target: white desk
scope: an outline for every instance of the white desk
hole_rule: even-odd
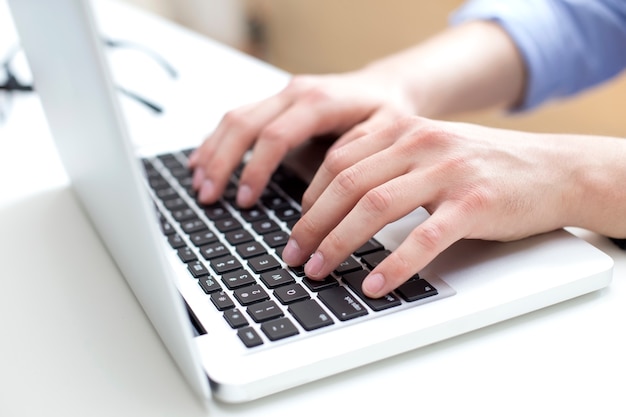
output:
[[[76,203],[53,146],[36,96],[15,98],[9,121],[0,130],[0,416],[210,416],[379,415],[626,415],[626,404],[622,399],[626,381],[626,342],[624,320],[626,316],[626,255],[600,236],[578,230],[578,234],[612,255],[616,260],[614,282],[605,290],[422,349],[247,404],[236,406],[214,403],[207,412],[191,392]],[[177,122],[183,120],[190,143],[197,143],[215,122],[220,109],[209,103],[216,97],[226,97],[220,104],[225,108],[275,90],[284,80],[281,75],[251,64],[245,71],[223,71],[216,59],[226,51],[184,31],[117,5],[105,5],[102,12],[106,22],[116,19],[115,32],[152,46],[182,70],[176,85],[158,90],[168,112],[158,120],[131,102],[126,108],[132,118],[134,135],[172,133]],[[10,45],[12,33],[4,3],[0,2],[0,46]],[[240,87],[239,94],[223,95],[230,75]],[[255,74],[265,82],[256,82],[244,72]],[[192,97],[193,106],[180,101],[186,96]]]

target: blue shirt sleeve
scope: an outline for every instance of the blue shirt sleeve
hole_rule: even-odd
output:
[[[451,21],[454,25],[469,20],[491,20],[501,25],[511,37],[519,49],[526,66],[528,77],[524,100],[516,110],[529,109],[551,99],[569,96],[616,76],[626,67],[626,0],[471,0],[453,14]]]

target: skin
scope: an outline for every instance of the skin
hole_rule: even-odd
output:
[[[229,177],[246,151],[252,147],[252,155],[242,174],[236,202],[243,207],[254,205],[270,176],[288,151],[314,136],[331,133],[338,136],[304,196],[302,219],[296,224],[282,257],[290,265],[304,265],[307,276],[322,280],[345,258],[384,226],[421,206],[432,215],[410,233],[406,240],[364,280],[363,291],[371,297],[379,297],[398,287],[458,239],[469,238],[509,241],[567,226],[583,227],[613,237],[626,237],[626,198],[619,185],[626,181],[626,141],[617,138],[529,133],[435,120],[439,116],[488,107],[510,107],[521,101],[526,77],[522,60],[514,44],[499,26],[486,22],[473,22],[447,30],[422,44],[349,73],[318,76],[295,76],[283,91],[260,102],[230,111],[189,160],[194,173],[194,185],[202,202],[209,203],[219,198]]]

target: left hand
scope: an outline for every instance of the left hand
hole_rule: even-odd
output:
[[[576,164],[580,156],[569,149],[576,149],[576,140],[564,147],[558,135],[544,135],[488,128],[474,125],[430,120],[418,117],[406,117],[381,130],[350,141],[334,149],[328,154],[303,198],[303,216],[293,229],[291,238],[283,252],[283,258],[289,265],[301,265],[306,262],[305,273],[313,279],[322,279],[330,273],[355,250],[387,224],[401,218],[422,205],[430,214],[429,218],[415,228],[398,248],[372,271],[363,284],[364,293],[375,298],[387,294],[419,271],[451,244],[463,238],[471,238],[508,241],[552,230],[571,224],[573,212],[582,203],[576,200]]]

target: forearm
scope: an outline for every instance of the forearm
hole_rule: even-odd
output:
[[[561,162],[570,167],[571,174],[569,182],[573,198],[562,201],[571,219],[567,225],[582,227],[610,237],[621,238],[626,238],[626,194],[623,189],[626,182],[626,139],[586,136],[572,136],[562,139],[570,142],[561,147],[562,154]]]
[[[415,47],[375,62],[362,69],[363,72],[388,77],[395,87],[402,91],[420,115],[428,117],[439,117],[461,112],[476,110],[491,107],[510,107],[520,100],[524,91],[525,73],[523,61],[511,39],[497,24],[484,21],[476,21],[450,28]]]

